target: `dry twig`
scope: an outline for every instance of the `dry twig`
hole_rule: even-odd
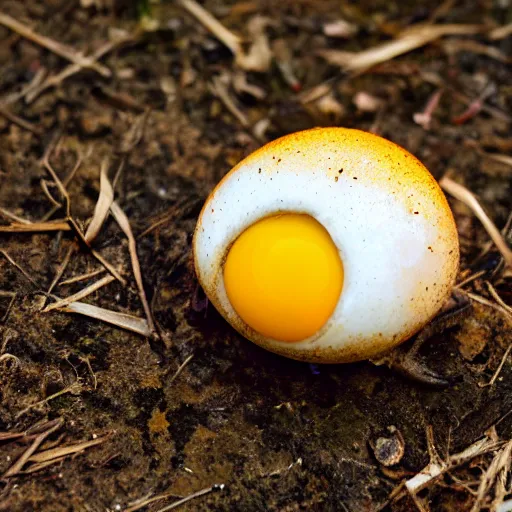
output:
[[[2,254],[9,262],[12,265],[19,271],[21,272],[23,276],[33,284],[36,288],[40,288],[39,284],[13,259],[5,250],[1,249],[0,250],[0,254]]]
[[[183,497],[177,495],[173,493],[165,493],[149,498],[144,498],[140,499],[135,502],[131,502],[134,503],[123,511],[126,512],[135,512],[140,509],[149,505],[149,504],[169,498],[181,499]]]
[[[68,279],[60,282],[59,285],[60,286],[68,285],[73,283],[82,281],[87,280],[100,274],[106,271],[103,268],[102,269],[98,269],[94,271],[71,278]]]
[[[244,52],[241,38],[231,32],[202,6],[194,0],[178,0],[178,3],[188,12],[193,16],[234,54],[236,64],[245,70],[262,72],[268,70],[270,66],[272,55],[264,30],[265,26],[269,24],[269,20],[260,16],[254,17],[249,24],[248,29],[253,39],[252,44],[247,53]]]
[[[65,231],[69,231],[72,229],[67,221],[52,221],[50,222],[19,223],[12,223],[6,226],[0,226],[0,232],[11,233],[23,233],[44,232]]]
[[[331,64],[340,66],[345,70],[351,72],[362,72],[378,64],[385,62],[405,53],[421,47],[444,36],[453,35],[469,35],[478,33],[482,31],[482,26],[477,25],[447,24],[431,25],[427,24],[425,25],[417,25],[406,29],[392,41],[384,43],[360,52],[353,52],[333,50],[320,50],[317,54],[325,59]]]
[[[507,319],[512,320],[512,316],[509,311],[498,304],[487,299],[479,295],[470,292],[466,292],[467,296],[473,300],[481,304],[491,307],[504,314]]]
[[[494,384],[500,373],[509,355],[512,348],[512,344],[510,344],[505,352],[505,353],[498,367],[489,382],[484,384],[479,384],[480,387],[485,387],[494,385]]]
[[[172,384],[181,373],[186,366],[192,359],[194,356],[194,354],[190,354],[179,367],[169,382],[168,385]]]
[[[47,423],[47,429],[36,437],[32,444],[23,454],[6,472],[3,476],[3,478],[6,478],[14,476],[20,472],[27,461],[33,455],[37,449],[47,437],[57,430],[62,426],[63,422],[62,418],[60,418]]]
[[[187,502],[191,500],[205,495],[215,491],[219,491],[224,489],[225,485],[223,484],[214,484],[213,486],[206,488],[191,494],[177,501],[158,510],[157,512],[167,512],[178,507]]]
[[[60,85],[65,79],[70,77],[83,69],[82,65],[78,63],[73,63],[56,75],[50,76],[42,83],[30,89],[26,94],[26,102],[29,103],[33,102],[38,96],[48,88]],[[107,42],[89,57],[90,61],[94,62],[98,60],[108,53],[128,42],[133,41],[137,38],[137,34],[123,36],[115,39],[115,40]]]
[[[39,34],[10,16],[4,13],[0,12],[0,24],[19,34],[23,37],[29,40],[78,65],[83,68],[84,67],[93,69],[104,77],[110,77],[111,73],[110,69],[96,62],[95,60],[85,56],[83,54],[64,44],[47,37]]]
[[[28,131],[29,131],[37,135],[41,135],[42,133],[41,129],[33,124],[12,113],[5,105],[0,103],[0,116],[4,117],[9,121]]]
[[[75,444],[45,450],[31,456],[28,460],[28,462],[33,462],[40,463],[52,461],[56,459],[60,459],[69,455],[84,451],[88,448],[104,443],[111,436],[107,435],[106,436]]]
[[[474,195],[465,187],[444,176],[438,184],[451,195],[465,204],[469,207],[481,222],[505,260],[506,264],[512,268],[512,251],[506,243],[501,234],[484,210]]]

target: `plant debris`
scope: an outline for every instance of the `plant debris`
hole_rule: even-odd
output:
[[[209,0],[82,0],[76,3],[59,0],[2,0],[0,7],[0,457],[0,511],[248,511],[325,510],[503,512],[511,507],[512,398],[512,285],[511,126],[510,7],[507,2],[433,1],[422,2]],[[398,143],[419,158],[444,188],[453,211],[460,239],[461,261],[456,288],[473,302],[471,315],[431,340],[420,349],[427,365],[454,382],[444,391],[429,389],[367,362],[315,367],[273,355],[246,341],[219,317],[196,282],[191,251],[193,232],[204,200],[229,169],[262,144],[288,133],[317,126],[346,126],[371,131]]]

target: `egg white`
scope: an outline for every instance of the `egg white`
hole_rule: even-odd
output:
[[[418,179],[401,168],[412,156],[388,141],[365,133],[365,144],[371,143],[366,152],[357,147],[346,147],[340,137],[349,134],[347,141],[352,142],[359,132],[355,130],[320,129],[302,132],[301,146],[297,146],[297,137],[286,137],[261,149],[240,164],[224,178],[205,204],[194,238],[195,265],[199,279],[209,298],[225,318],[247,338],[270,350],[293,358],[316,362],[345,362],[373,357],[407,339],[432,318],[443,304],[451,290],[458,268],[458,247],[455,226],[442,192],[428,172],[417,160],[413,160],[414,172],[428,174]],[[243,231],[261,218],[283,212],[305,213],[313,217],[326,228],[339,251],[344,268],[344,282],[339,301],[330,319],[316,334],[300,342],[283,342],[264,337],[245,324],[232,307],[226,294],[223,278],[223,262],[230,246]],[[374,149],[379,156],[388,148],[390,157],[376,161]]]

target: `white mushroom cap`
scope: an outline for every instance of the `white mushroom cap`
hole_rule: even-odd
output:
[[[436,181],[424,166],[406,150],[383,138],[358,130],[339,128],[320,128],[291,134],[263,146],[233,168],[216,187],[203,207],[194,236],[194,256],[197,275],[208,297],[222,315],[245,337],[271,351],[296,359],[314,362],[347,362],[366,359],[390,349],[409,338],[433,318],[450,294],[458,270],[459,252],[457,231],[448,203]],[[223,278],[223,263],[230,246],[243,231],[262,218],[284,212],[304,213],[313,217],[326,228],[338,250],[345,270],[343,288],[333,315],[315,335],[298,342],[281,342],[261,335],[245,324],[232,307],[226,294]]]

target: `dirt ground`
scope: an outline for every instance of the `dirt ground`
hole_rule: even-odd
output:
[[[315,366],[280,358],[243,339],[207,304],[195,278],[191,258],[191,240],[198,213],[209,191],[234,164],[265,142],[287,133],[315,126],[337,125],[371,130],[402,145],[423,161],[436,178],[446,175],[475,194],[498,229],[505,229],[512,210],[511,113],[512,102],[511,39],[512,4],[506,1],[468,0],[414,2],[307,0],[208,0],[199,3],[230,31],[223,41],[188,10],[189,1],[155,2],[120,0],[0,0],[0,425],[0,511],[166,511],[171,504],[184,511],[458,511],[497,510],[511,497],[512,397],[511,335],[512,274],[482,225],[468,206],[450,197],[461,238],[460,288],[472,295],[473,308],[469,316],[422,347],[421,358],[453,383],[445,389],[431,388],[369,363]],[[98,200],[102,166],[105,192],[113,182],[116,202],[132,229],[148,307],[141,300],[126,234],[112,215],[100,221],[97,236],[86,234]],[[367,67],[357,63],[361,51],[402,37],[407,28],[417,38],[421,26],[446,28],[393,58],[391,54]],[[93,292],[73,299],[102,308],[97,318],[45,307],[84,290]],[[414,476],[432,461],[441,474],[414,488]],[[126,314],[127,324],[117,327],[104,321],[105,310]],[[148,328],[153,317],[156,335],[141,336]]]

